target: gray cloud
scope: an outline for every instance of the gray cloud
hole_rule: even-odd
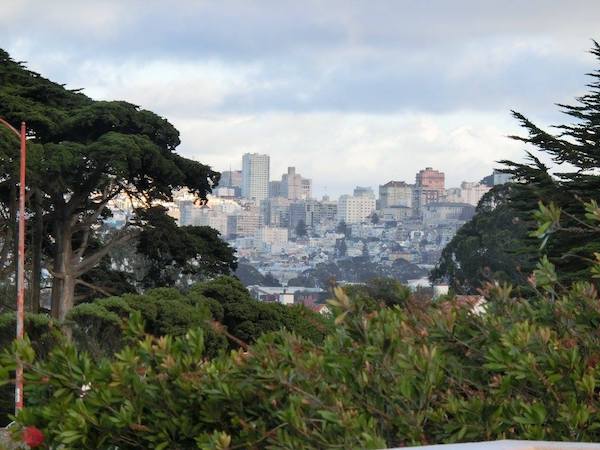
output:
[[[386,159],[411,169],[396,153],[424,163],[425,159],[415,158],[412,148],[436,157],[430,164],[454,170],[461,177],[491,169],[494,159],[503,159],[502,148],[515,157],[519,153],[501,137],[513,131],[507,110],[517,109],[546,124],[561,121],[553,102],[567,102],[584,90],[585,74],[595,66],[587,50],[598,33],[600,1],[521,0],[339,0],[185,1],[169,2],[149,1],[3,0],[0,4],[0,47],[6,48],[16,59],[27,60],[31,68],[73,88],[83,87],[91,97],[125,99],[166,116],[182,129],[184,153],[195,154],[223,170],[246,149],[275,153],[284,167],[300,151],[326,160],[331,152],[348,160],[347,171],[353,178],[367,176],[363,183],[378,183],[377,164],[385,164]],[[435,139],[410,131],[416,116],[434,124],[439,133]],[[328,171],[304,157],[305,175],[327,177]],[[351,165],[359,150],[368,153],[361,165],[366,171]],[[487,125],[476,118],[491,120],[484,133],[477,130]],[[406,134],[410,144],[404,145],[398,133]],[[345,183],[336,181],[337,189],[346,188]],[[331,135],[318,122],[326,122]]]

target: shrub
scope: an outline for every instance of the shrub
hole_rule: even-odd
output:
[[[319,344],[286,331],[265,334],[246,350],[242,349],[208,359],[201,330],[176,337],[144,337],[139,319],[129,321],[129,328],[140,336],[113,358],[92,363],[90,357],[66,342],[55,348],[47,361],[35,362],[30,348],[16,349],[27,362],[28,407],[17,416],[19,425],[42,428],[51,445],[88,449],[117,446],[121,449],[146,448],[377,448],[417,444],[513,438],[555,440],[596,441],[600,439],[600,298],[591,284],[581,282],[564,291],[550,283],[552,267],[542,264],[536,273],[538,297],[530,301],[512,297],[510,286],[488,285],[486,314],[474,314],[458,302],[386,307],[371,311],[364,302],[353,301],[339,289],[332,305],[339,326]],[[15,359],[8,353],[3,356],[4,378]]]

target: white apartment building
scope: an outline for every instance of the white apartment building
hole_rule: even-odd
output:
[[[268,155],[253,153],[245,153],[242,159],[242,197],[249,200],[253,200],[258,204],[263,200],[268,198],[269,192],[269,168],[270,160]]]
[[[365,221],[368,217],[372,215],[376,208],[376,201],[373,196],[365,195],[358,196],[342,195],[338,201],[338,216],[337,221],[340,222],[344,221],[347,224],[359,223]]]
[[[256,231],[255,238],[258,244],[262,244],[267,247],[274,252],[279,252],[287,245],[288,241],[288,229],[279,227],[261,227]]]
[[[446,201],[457,203],[467,203],[476,207],[480,200],[491,188],[489,186],[475,182],[462,182],[460,188],[451,188],[446,191]]]

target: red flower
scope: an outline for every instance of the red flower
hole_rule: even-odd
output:
[[[44,435],[41,430],[34,426],[29,426],[24,428],[22,436],[23,442],[31,448],[35,448],[40,446],[44,441]]]

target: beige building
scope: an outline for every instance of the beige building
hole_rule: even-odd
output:
[[[292,201],[303,200],[311,199],[311,194],[312,183],[310,179],[303,178],[301,175],[296,173],[295,167],[288,167],[287,173],[282,175],[282,177],[279,188],[279,195]]]
[[[379,209],[400,206],[412,208],[413,192],[415,186],[406,183],[402,181],[391,181],[387,183],[379,186]]]
[[[361,223],[368,220],[368,217],[372,215],[376,208],[376,201],[374,197],[366,195],[362,196],[358,196],[342,195],[338,201],[338,217],[337,221],[340,222],[344,221],[347,224]]]
[[[228,216],[228,231],[227,235],[230,237],[250,237],[255,235],[261,224],[259,207],[253,206],[251,207],[247,207],[238,214]]]
[[[255,234],[255,238],[259,241],[273,248],[280,248],[284,246],[288,243],[288,229],[279,227],[262,227],[257,230]]]

